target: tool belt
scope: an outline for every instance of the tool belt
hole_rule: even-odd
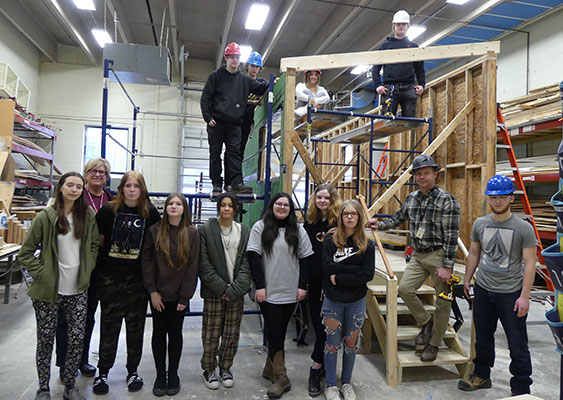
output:
[[[442,246],[434,246],[430,247],[422,249],[416,249],[415,247],[415,251],[419,253],[428,253],[433,252],[439,250],[443,248]]]

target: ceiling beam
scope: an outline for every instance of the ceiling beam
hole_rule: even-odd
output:
[[[271,54],[275,46],[287,24],[291,16],[295,11],[301,0],[291,0],[283,2],[286,6],[284,10],[282,11],[280,20],[273,30],[269,31],[268,38],[264,41],[265,45],[262,55],[264,65],[266,61]]]
[[[106,0],[106,3],[109,10],[111,14],[111,17],[114,18],[115,22],[113,23],[117,24],[117,29],[120,35],[122,40],[124,44],[129,44],[130,42],[127,36],[120,20],[119,21],[119,16],[115,16],[117,15],[116,10],[113,4],[112,0]],[[117,38],[115,38],[116,43],[117,42]]]
[[[0,6],[0,12],[30,41],[52,62],[56,62],[57,56],[57,45],[48,32],[43,29],[43,28],[29,10],[25,9],[19,2],[13,1],[4,1]]]
[[[226,43],[232,22],[233,17],[236,4],[236,0],[229,0],[228,3],[223,24],[223,29],[222,34],[220,38],[220,45],[218,49],[215,62],[216,68],[220,68],[223,58],[224,50],[226,46]]]
[[[335,8],[329,17],[327,22],[323,22],[322,26],[317,30],[313,36],[313,38],[320,38],[320,42],[312,40],[301,53],[316,55],[321,54],[354,20],[365,8],[372,0],[360,0],[355,6],[347,5],[340,5]],[[336,20],[337,25],[333,24],[331,20]]]
[[[69,34],[79,45],[93,64],[97,65],[99,64],[94,53],[90,48],[85,39],[81,33],[70,19],[62,8],[57,0],[43,0],[47,5],[54,13],[59,21],[62,23],[63,27]]]
[[[168,0],[169,7],[170,23],[172,40],[172,44],[173,58],[174,62],[173,63],[175,71],[179,71],[180,67],[179,60],[178,39],[177,18],[177,13],[178,13],[176,0]]]
[[[390,64],[448,58],[459,58],[471,56],[479,56],[487,54],[489,51],[500,52],[500,41],[493,41],[491,42],[477,43],[441,46],[435,46],[420,48],[410,48],[372,51],[311,56],[282,58],[280,64],[280,71],[285,72],[289,68],[294,68],[297,72],[318,69],[332,69],[347,68],[363,64]]]

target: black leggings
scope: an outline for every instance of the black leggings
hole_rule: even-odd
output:
[[[266,338],[268,345],[268,352],[270,359],[273,359],[276,353],[284,349],[284,345],[288,324],[297,303],[281,304],[274,304],[266,302],[261,302],[260,306],[264,319]]]
[[[309,305],[311,320],[311,324],[315,332],[315,343],[313,352],[311,356],[312,360],[320,364],[324,364],[324,350],[326,338],[325,328],[322,322],[322,282],[317,282],[309,281],[309,297],[308,301]]]
[[[157,376],[164,376],[166,372],[166,351],[168,347],[168,369],[169,375],[173,375],[177,374],[179,364],[183,345],[183,340],[182,329],[185,313],[184,311],[177,311],[177,302],[164,302],[164,310],[161,312],[157,311],[151,304],[151,309],[153,321],[152,344],[152,349],[156,368]],[[167,345],[167,336],[168,338],[168,346]]]

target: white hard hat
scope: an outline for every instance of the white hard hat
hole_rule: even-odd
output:
[[[410,17],[408,13],[404,10],[399,10],[399,11],[395,13],[392,22],[393,24],[398,23],[405,23],[410,24]]]

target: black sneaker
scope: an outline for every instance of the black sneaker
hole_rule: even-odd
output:
[[[221,382],[224,387],[226,388],[230,388],[234,386],[234,379],[232,374],[230,370],[229,369],[220,371]]]
[[[180,380],[177,374],[170,374],[169,372],[168,376],[168,380],[166,388],[166,394],[172,396],[177,394],[180,390]]]
[[[154,396],[160,397],[165,395],[166,393],[167,386],[166,377],[165,375],[160,375],[158,376],[157,376],[154,383],[152,392]]]
[[[244,184],[240,183],[232,186],[232,191],[236,193],[242,194],[246,193],[247,194],[251,194],[254,192],[253,191],[252,187],[246,186]]]
[[[107,382],[107,374],[100,374],[99,376],[94,379],[93,388],[93,390],[94,394],[103,395],[103,394],[107,394],[109,391],[109,386]]]
[[[203,374],[203,378],[204,384],[207,388],[211,390],[215,390],[219,388],[219,382],[216,375],[215,371],[204,371]]]
[[[316,369],[310,368],[310,372],[308,384],[308,394],[312,397],[316,397],[320,395],[321,393],[321,369]]]
[[[83,377],[92,377],[95,375],[96,371],[96,367],[87,363],[80,367],[80,371]]]
[[[213,185],[212,192],[212,194],[220,194],[222,193],[222,189],[221,185]]]
[[[51,396],[49,390],[43,390],[39,389],[36,393],[35,400],[51,400]]]
[[[139,391],[142,387],[144,382],[142,378],[136,373],[138,372],[133,372],[127,376],[127,383],[128,391],[131,392],[135,392]]]

